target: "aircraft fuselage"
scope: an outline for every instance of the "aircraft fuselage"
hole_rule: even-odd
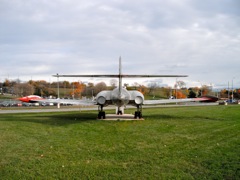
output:
[[[97,94],[96,99],[95,97],[96,104],[103,106],[111,105],[115,105],[118,107],[122,107],[128,105],[126,104],[136,105],[134,106],[140,105],[142,104],[144,100],[144,96],[138,91],[128,91],[127,89],[123,88],[118,88],[118,87],[111,91],[103,91]]]

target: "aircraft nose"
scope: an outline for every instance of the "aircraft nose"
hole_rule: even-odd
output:
[[[18,98],[19,101],[24,101],[22,102],[26,101],[26,98],[25,97]]]

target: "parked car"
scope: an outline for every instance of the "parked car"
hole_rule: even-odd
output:
[[[225,103],[234,104],[239,102],[235,99],[229,99],[225,101]]]

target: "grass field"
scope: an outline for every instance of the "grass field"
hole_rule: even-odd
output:
[[[144,121],[115,121],[113,122],[96,120],[96,111],[52,113],[10,114],[0,114],[0,179],[240,179],[240,106],[231,106],[191,107],[178,107],[155,109],[144,109]],[[130,112],[134,110],[126,110]]]

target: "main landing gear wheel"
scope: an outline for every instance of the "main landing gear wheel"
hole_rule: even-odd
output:
[[[135,111],[135,113],[134,118],[137,119],[141,119],[142,117],[142,113],[137,111]]]
[[[106,117],[105,112],[104,111],[100,111],[98,114],[98,119],[105,119]]]
[[[101,104],[98,108],[99,113],[98,114],[98,119],[105,119],[106,117],[105,111],[103,111],[103,107]]]
[[[142,106],[141,105],[137,105],[137,111],[135,111],[135,113],[134,118],[137,119],[141,119],[142,117]]]

